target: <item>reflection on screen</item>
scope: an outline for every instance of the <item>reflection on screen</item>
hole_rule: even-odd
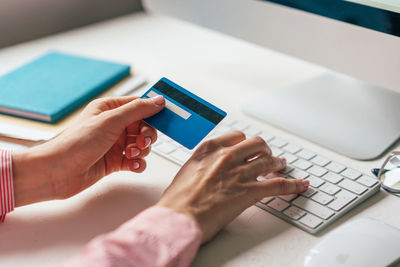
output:
[[[395,36],[400,37],[400,0],[263,0],[266,1],[271,2],[298,9],[315,14],[355,25]]]
[[[395,12],[400,13],[400,0],[347,0],[348,2],[352,2],[356,3],[370,6]]]

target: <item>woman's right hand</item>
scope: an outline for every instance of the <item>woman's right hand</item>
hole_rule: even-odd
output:
[[[210,240],[215,234],[247,208],[253,205],[265,197],[271,196],[300,193],[306,190],[309,185],[309,180],[286,179],[282,177],[273,178],[257,182],[257,176],[278,172],[286,167],[286,161],[272,156],[269,147],[261,137],[254,137],[247,139],[243,133],[234,131],[212,140],[203,143],[181,169],[171,184],[164,193],[157,205],[167,207],[184,214],[196,220],[203,232],[203,242]]]

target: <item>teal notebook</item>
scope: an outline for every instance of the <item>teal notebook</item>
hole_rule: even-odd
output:
[[[110,87],[130,74],[130,65],[120,64],[77,56],[56,52],[49,52],[41,57],[1,77],[0,78],[0,112],[6,114],[54,123],[95,96]]]

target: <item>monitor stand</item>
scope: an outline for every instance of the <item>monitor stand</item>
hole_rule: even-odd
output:
[[[244,104],[242,108],[245,113],[323,146],[348,157],[360,160],[369,160],[377,158],[400,138],[400,94],[371,85],[340,74],[332,73],[327,73],[283,89],[268,91]]]

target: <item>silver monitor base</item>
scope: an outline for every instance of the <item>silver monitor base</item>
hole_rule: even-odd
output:
[[[338,74],[329,73],[305,81],[286,88],[266,92],[243,105],[243,111],[247,114],[272,124],[346,156],[360,160],[370,160],[378,157],[400,138],[400,94],[387,90]]]

